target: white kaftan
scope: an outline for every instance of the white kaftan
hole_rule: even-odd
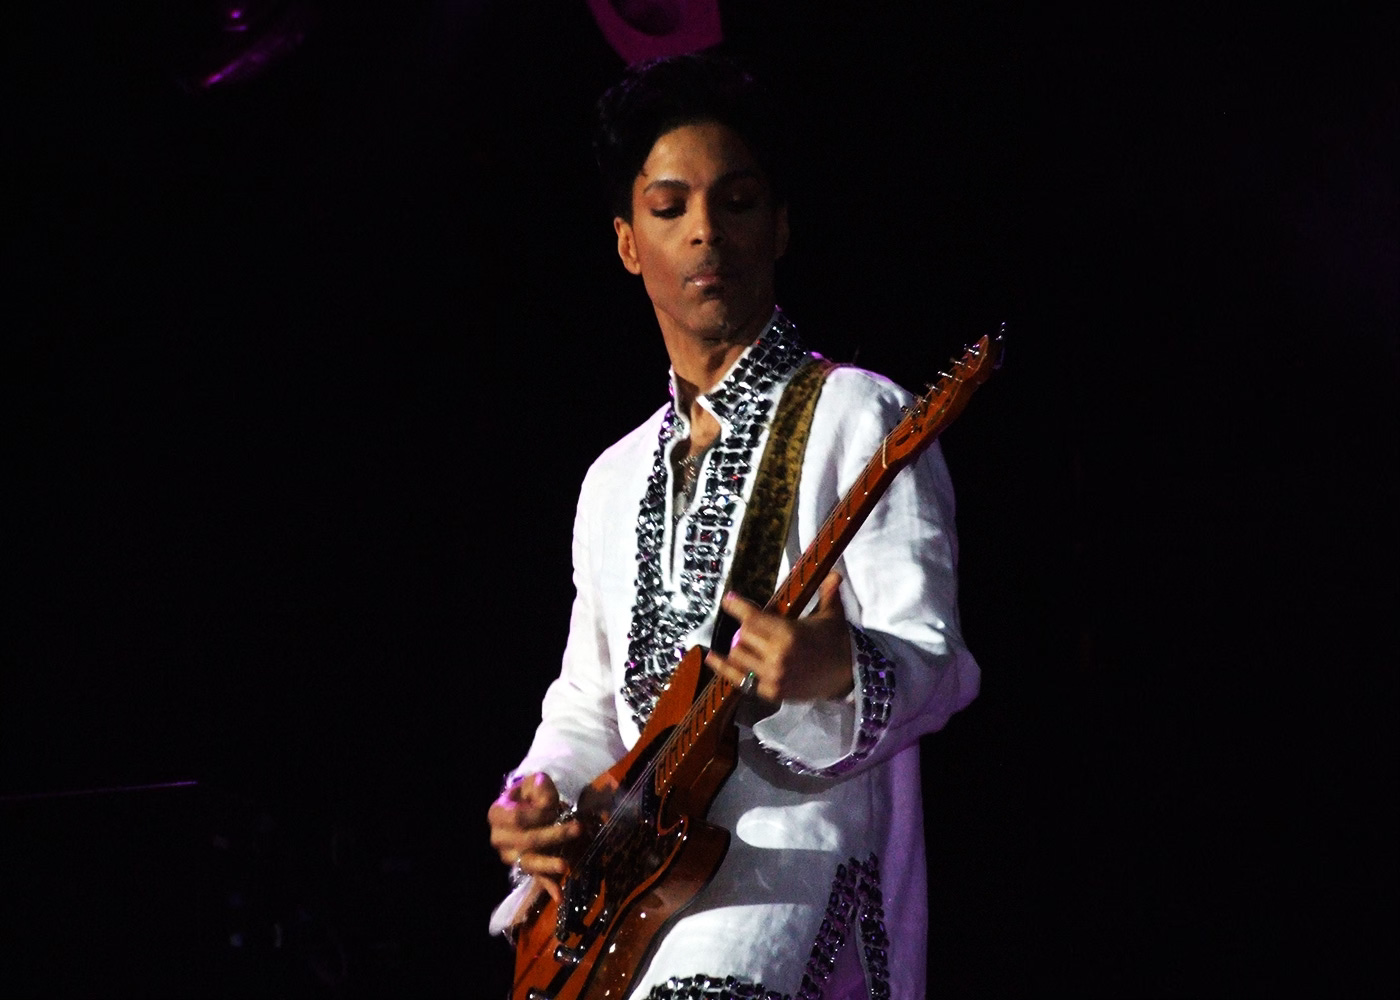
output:
[[[919,1000],[924,996],[927,907],[918,738],[939,728],[978,693],[979,669],[961,639],[957,614],[952,487],[936,443],[899,475],[839,561],[842,603],[852,627],[854,691],[845,701],[789,702],[751,726],[740,725],[738,766],[714,801],[708,819],[732,831],[731,846],[717,875],[664,937],[631,995],[636,998],[873,997]],[[675,647],[707,643],[777,397],[804,355],[789,321],[780,312],[702,404],[721,421],[720,439],[705,457],[698,490],[684,513],[673,519],[670,446],[689,435],[682,417],[669,404],[601,455],[584,478],[572,546],[576,595],[561,672],[548,691],[533,746],[513,774],[546,771],[570,801],[634,745]],[[830,372],[815,408],[780,580],[912,400],[908,393],[878,375],[844,366]],[[516,909],[513,898],[499,907],[491,925],[498,932]]]

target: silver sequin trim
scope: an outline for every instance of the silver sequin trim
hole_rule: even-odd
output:
[[[673,977],[653,987],[645,1000],[822,1000],[839,952],[851,936],[852,927],[857,927],[861,947],[860,958],[869,997],[873,1000],[890,1000],[889,969],[888,960],[890,943],[885,924],[878,856],[872,852],[864,862],[852,857],[847,863],[838,865],[823,920],[805,968],[800,988],[795,996],[765,989],[762,985],[730,977],[721,978],[702,974],[684,977]]]
[[[761,985],[730,977],[721,978],[704,975],[695,975],[684,977],[673,977],[653,987],[645,1000],[793,1000],[789,995],[766,989]]]
[[[878,856],[872,852],[864,863],[853,857],[837,869],[823,921],[811,951],[796,1000],[822,1000],[838,954],[850,936],[853,923],[859,927],[862,966],[871,1000],[890,1000],[888,959],[889,941],[885,926]]]
[[[888,727],[895,690],[895,671],[893,665],[866,632],[857,626],[849,625],[854,642],[861,700],[860,723],[853,751],[827,767],[812,768],[785,754],[778,755],[784,766],[796,773],[834,778],[848,773],[870,755]]]
[[[755,452],[774,405],[772,390],[787,380],[807,356],[791,323],[780,312],[715,390],[704,397],[711,410],[728,426],[728,432],[711,448],[704,461],[703,484],[691,514],[677,521],[676,530],[685,532],[681,538],[683,562],[676,591],[665,590],[662,568],[671,465],[667,456],[674,441],[688,432],[672,401],[663,418],[652,470],[640,507],[637,525],[637,572],[623,692],[638,727],[642,728],[685,651],[684,639],[708,620],[717,605],[719,586],[735,540],[735,515],[757,458]]]

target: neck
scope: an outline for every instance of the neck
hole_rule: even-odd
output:
[[[677,394],[676,403],[677,409],[686,414],[694,421],[695,398],[710,391],[719,383],[748,345],[743,343],[729,346],[698,359],[686,359],[692,363],[686,363],[672,354],[672,360]]]
[[[684,332],[669,331],[663,326],[662,333],[675,377],[677,392],[676,407],[693,418],[695,398],[709,392],[723,379],[747,347],[753,343],[766,328],[772,313],[771,308],[758,323],[748,325],[746,329],[725,335],[699,336]]]

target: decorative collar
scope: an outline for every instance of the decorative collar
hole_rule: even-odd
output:
[[[690,432],[674,405],[674,371],[672,404],[665,409],[649,478],[637,519],[637,573],[623,689],[638,729],[642,728],[686,648],[685,640],[716,614],[722,581],[733,555],[740,501],[744,498],[751,472],[759,462],[758,448],[775,402],[772,390],[787,381],[806,357],[793,324],[777,309],[768,324],[714,389],[698,398],[722,422],[722,434],[703,459],[700,484],[689,511],[674,520],[672,539],[679,545],[682,559],[675,580],[662,568],[672,523],[667,506],[672,498],[670,450],[674,441]]]
[[[790,375],[795,362],[806,355],[795,326],[779,308],[775,307],[773,314],[764,329],[736,360],[724,377],[708,392],[698,396],[697,401],[724,423],[728,424],[741,404],[767,392],[774,384]],[[677,408],[678,386],[673,367],[669,372],[668,390],[671,402],[665,422],[672,438],[686,436],[689,432],[688,417]]]

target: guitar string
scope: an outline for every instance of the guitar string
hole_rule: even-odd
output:
[[[592,842],[581,860],[580,867],[586,866],[606,842],[610,834],[618,828],[623,817],[628,815],[628,807],[643,794],[648,784],[652,782],[661,761],[673,747],[683,729],[692,723],[699,709],[707,700],[710,690],[718,684],[729,684],[721,678],[715,677],[709,680],[689,710],[628,790]],[[728,692],[721,692],[720,700],[715,710],[717,714],[728,696]]]

